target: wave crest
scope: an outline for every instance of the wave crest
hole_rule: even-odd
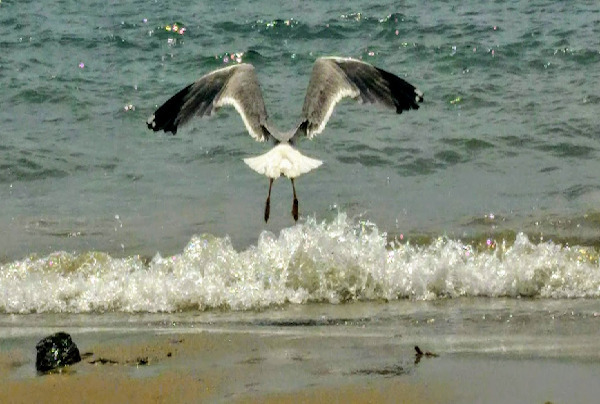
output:
[[[70,253],[57,252],[43,258],[32,257],[2,265],[0,269],[0,313],[62,312],[80,313],[113,311],[134,312],[165,312],[214,309],[237,310],[259,309],[274,305],[325,302],[336,304],[357,300],[389,300],[404,299],[426,300],[474,296],[501,297],[573,298],[600,297],[600,271],[597,251],[589,247],[568,247],[548,241],[534,244],[521,232],[511,244],[504,242],[484,249],[442,236],[422,245],[388,239],[373,222],[349,220],[345,213],[340,213],[333,221],[317,223],[315,218],[283,230],[277,235],[265,231],[260,234],[256,245],[238,252],[227,237],[221,238],[210,235],[193,236],[181,254],[163,258],[159,253],[149,261],[137,256],[114,258],[103,252]]]

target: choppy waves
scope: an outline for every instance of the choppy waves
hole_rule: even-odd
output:
[[[242,251],[236,251],[229,239],[205,235],[193,237],[182,253],[168,257],[158,254],[150,260],[137,256],[114,258],[103,252],[70,253],[57,252],[42,258],[34,256],[0,266],[0,313],[64,312],[79,313],[114,311],[133,312],[166,312],[213,309],[234,310],[253,310],[275,305],[320,302],[339,304],[355,300],[386,301],[401,299],[429,300],[467,296],[557,298],[600,297],[600,270],[597,250],[589,247],[570,247],[550,242],[533,243],[522,233],[511,243],[490,241],[484,248],[441,237],[422,245],[399,240],[392,241],[372,223],[351,221],[341,212],[333,222],[318,223],[314,220],[282,230],[279,236],[264,231],[256,245]]]

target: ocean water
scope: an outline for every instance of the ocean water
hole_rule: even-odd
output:
[[[0,83],[2,90],[0,147],[0,314],[106,313],[243,312],[322,304],[349,308],[354,303],[410,303],[476,298],[465,310],[472,314],[496,298],[503,314],[523,300],[534,299],[529,322],[555,314],[547,302],[577,301],[567,323],[583,319],[587,331],[600,319],[600,118],[600,8],[595,1],[521,1],[452,3],[454,2],[381,1],[374,3],[228,1],[205,4],[196,1],[60,2],[0,2]],[[298,146],[306,155],[325,161],[322,167],[296,180],[301,212],[298,225],[291,219],[292,189],[287,179],[274,182],[269,223],[262,221],[268,182],[247,168],[241,159],[264,153],[269,146],[252,141],[235,110],[224,108],[208,119],[196,120],[173,136],[147,130],[146,118],[175,92],[211,70],[240,61],[254,64],[264,90],[268,113],[277,126],[285,128],[296,124],[314,58],[329,55],[357,57],[401,76],[425,92],[421,109],[400,114],[347,101],[338,105],[323,134]]]

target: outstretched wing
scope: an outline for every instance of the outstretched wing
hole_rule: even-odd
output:
[[[364,103],[376,103],[395,110],[398,114],[406,110],[419,108],[418,103],[423,100],[423,93],[407,82],[393,74],[378,68],[365,62],[350,58],[324,57],[316,60],[309,83],[302,111],[302,121],[298,130],[310,138],[322,132],[326,125],[336,104],[345,97],[350,97]]]
[[[266,141],[270,135],[266,127],[267,115],[261,90],[253,66],[249,64],[239,64],[219,69],[205,75],[195,82],[184,88],[159,107],[147,122],[148,128],[158,131],[162,130],[176,134],[178,127],[186,123],[195,116],[201,117],[211,115],[222,106],[229,105],[233,106],[241,116],[250,135],[258,141]]]

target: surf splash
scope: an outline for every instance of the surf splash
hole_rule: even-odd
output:
[[[352,301],[411,299],[420,300],[479,296],[494,297],[581,298],[600,297],[600,270],[597,253],[593,248],[565,246],[548,241],[533,244],[525,234],[518,234],[513,243],[500,243],[492,248],[484,249],[443,237],[422,245],[392,241],[372,223],[349,220],[342,212],[331,222],[317,222],[313,219],[283,230],[277,235],[264,231],[255,245],[242,251],[236,251],[229,239],[208,235],[194,236],[180,254],[163,258],[159,253],[149,261],[137,256],[114,258],[103,252],[70,253],[58,252],[42,258],[34,256],[0,266],[0,313],[29,313],[52,312],[82,313],[116,311],[129,312],[167,312],[214,309],[235,310],[253,310],[275,305],[321,302],[336,304]]]

